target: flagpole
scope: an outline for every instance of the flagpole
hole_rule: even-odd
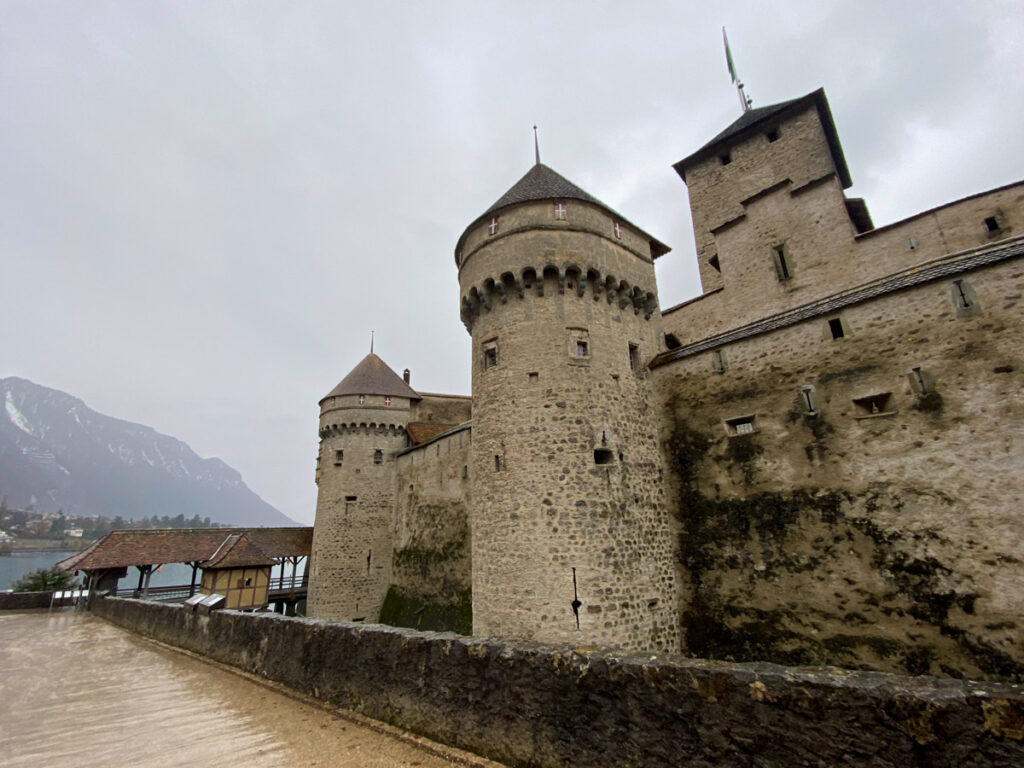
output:
[[[745,93],[743,84],[737,75],[735,66],[733,61],[725,27],[723,26],[722,30],[723,34],[723,41],[725,50],[727,66],[732,82],[736,84],[742,112],[750,111],[752,101]]]

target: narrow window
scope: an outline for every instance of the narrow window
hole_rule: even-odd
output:
[[[972,305],[966,291],[962,280],[953,280],[954,292],[954,297],[957,307],[965,309],[970,308]]]
[[[1001,229],[997,217],[993,216],[985,218],[984,222],[986,229],[989,234],[993,234],[998,233]]]
[[[468,465],[464,465],[462,469],[462,478],[467,480],[468,476]]]
[[[364,404],[365,400],[365,395],[359,395],[358,400],[358,402],[360,405]]]
[[[719,156],[720,161],[723,166],[731,163],[731,154],[727,152]]]
[[[499,229],[499,217],[492,217],[489,223],[488,227],[488,231],[489,235],[494,235],[498,233]]]
[[[779,132],[778,128],[769,130],[766,134],[766,137],[769,143],[773,143],[778,140],[779,136]]]
[[[726,430],[729,436],[735,436],[751,434],[757,431],[756,420],[755,416],[752,415],[725,420]]]
[[[383,461],[383,454],[382,449],[376,449],[374,452],[374,464],[381,464]]]
[[[570,363],[575,364],[586,365],[590,364],[591,351],[589,343],[589,333],[586,329],[580,328],[568,328],[568,352]]]
[[[980,314],[981,310],[976,293],[970,283],[965,279],[952,280],[951,287],[951,293],[957,317],[967,317]]]
[[[711,357],[712,369],[714,373],[724,373],[728,366],[724,350],[714,350]]]
[[[815,393],[815,388],[811,385],[804,385],[799,388],[798,395],[800,406],[804,414],[810,416],[817,415],[818,412]]]
[[[392,403],[392,399],[390,396],[386,396],[384,400],[384,404],[386,407],[390,407]]]
[[[494,463],[495,471],[501,471],[501,460],[499,455],[494,455]]]
[[[665,343],[668,350],[676,349],[682,346],[680,340],[673,334],[670,333],[665,335]]]
[[[714,269],[721,274],[721,269],[720,264],[719,257],[716,253],[708,259],[708,264]]]
[[[628,357],[631,371],[639,371],[641,367],[640,350],[638,344],[630,343],[628,345]]]
[[[845,330],[841,318],[833,318],[828,320],[828,324],[832,339],[839,339],[845,337]]]
[[[343,450],[336,450],[335,453],[334,466],[340,466],[343,462],[344,454]]]
[[[935,377],[927,371],[923,370],[921,366],[914,366],[907,371],[907,378],[913,392],[920,397],[935,392]]]
[[[495,367],[498,363],[497,345],[492,343],[485,346],[483,352],[483,365],[484,369]]]
[[[346,515],[353,513],[355,510],[357,500],[357,496],[347,496],[345,499],[345,505],[344,510]]]
[[[617,239],[621,239],[622,235],[622,231],[621,224],[617,221],[613,223],[613,227],[614,235]]]
[[[792,276],[792,266],[785,243],[773,247],[772,251],[778,279],[781,281],[789,280]]]
[[[891,404],[891,392],[883,392],[864,397],[853,399],[856,418],[868,418],[873,416],[888,415],[896,413]]]
[[[604,448],[594,449],[594,462],[598,465],[606,465],[614,463],[614,453],[612,450]]]
[[[566,207],[564,203],[559,202],[554,204],[554,216],[556,220],[566,220]]]

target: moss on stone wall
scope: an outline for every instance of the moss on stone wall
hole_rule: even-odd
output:
[[[877,523],[879,509],[901,510],[905,500],[891,487],[878,486],[858,495],[845,490],[804,488],[786,492],[758,491],[751,486],[761,455],[755,436],[730,437],[724,449],[715,449],[716,441],[679,420],[668,442],[681,487],[679,557],[693,590],[681,617],[687,652],[700,657],[738,661],[769,661],[787,664],[826,664],[920,674],[1024,680],[1024,668],[1004,650],[980,637],[973,621],[977,594],[970,580],[956,575],[954,567],[931,552],[950,552],[950,546],[933,530],[901,531],[888,529]],[[743,496],[727,497],[712,479],[722,474],[742,477]],[[815,433],[815,443],[827,437],[827,425]],[[947,504],[953,501],[936,497],[935,503]]]
[[[441,604],[425,602],[417,596],[408,594],[398,587],[392,585],[387,593],[381,613],[380,622],[391,626],[404,627],[427,631],[450,631],[465,635],[472,634],[472,602],[470,590],[462,590],[457,597],[457,602],[449,604]]]

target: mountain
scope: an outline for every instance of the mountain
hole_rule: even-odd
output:
[[[67,514],[119,516],[130,519],[156,515],[209,517],[216,522],[250,526],[285,526],[297,524],[257,496],[244,483],[239,473],[217,458],[202,459],[183,442],[141,425],[99,414],[74,397],[17,377],[0,378],[0,496],[6,496],[8,508],[25,508],[31,503],[38,512],[55,512],[61,507]]]

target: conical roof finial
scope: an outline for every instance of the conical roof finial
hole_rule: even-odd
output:
[[[533,127],[535,143],[535,163],[540,166],[541,160],[540,162],[539,145],[537,131],[537,125],[534,125]]]
[[[371,330],[371,337],[370,354],[373,354],[374,350],[374,337],[375,331]]]

